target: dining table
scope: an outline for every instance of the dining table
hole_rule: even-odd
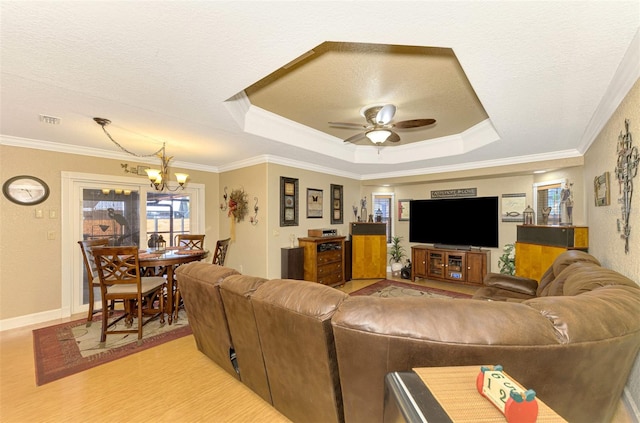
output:
[[[162,276],[166,275],[167,285],[167,300],[165,306],[165,311],[168,315],[168,323],[172,324],[174,309],[180,305],[174,304],[175,296],[175,284],[174,271],[177,266],[187,263],[201,260],[209,254],[209,250],[199,249],[191,249],[183,247],[168,247],[162,251],[153,249],[139,250],[139,264],[142,269],[143,276]]]

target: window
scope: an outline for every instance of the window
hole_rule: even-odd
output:
[[[186,234],[190,232],[190,195],[186,193],[149,192],[147,195],[146,208],[146,225],[147,239],[152,234],[162,235],[168,245],[173,246],[177,234]]]
[[[561,181],[548,181],[546,182],[534,184],[534,191],[533,195],[534,199],[536,218],[536,224],[543,225],[556,225],[560,224],[561,186]],[[548,218],[545,223],[544,217],[548,212]]]
[[[393,212],[394,194],[390,193],[373,193],[372,198],[373,208],[370,213],[374,215],[374,221],[378,221],[378,218],[381,217],[381,222],[386,224],[386,233],[387,243],[390,244],[393,234]]]

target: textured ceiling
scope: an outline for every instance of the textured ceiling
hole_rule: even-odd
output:
[[[466,2],[316,2],[205,2],[0,2],[0,142],[110,156],[120,154],[91,119],[96,116],[112,119],[111,134],[129,149],[142,153],[155,151],[164,140],[177,165],[216,171],[265,160],[313,167],[355,177],[425,173],[438,169],[461,169],[577,156],[583,153],[638,75],[638,29],[640,25],[640,2],[634,1]],[[379,148],[342,142],[352,131],[327,127],[326,121],[358,122],[361,106],[388,101],[399,107],[395,119],[437,118],[435,126],[400,134],[410,144]],[[326,41],[345,46],[360,44],[425,47],[442,62],[422,65],[422,54],[396,61],[387,52],[374,51],[366,57],[340,49],[312,56],[292,66],[286,76],[246,96],[243,91]],[[471,91],[455,88],[465,84],[461,72],[444,70],[446,58],[456,57],[487,119],[477,116],[479,108],[460,106],[460,99]],[[289,83],[305,89],[288,90],[289,97],[270,103],[268,89]],[[46,125],[38,120],[40,114],[59,117],[60,125]],[[307,84],[307,74],[317,76]]]

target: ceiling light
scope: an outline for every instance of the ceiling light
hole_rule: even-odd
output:
[[[140,157],[144,157],[157,156],[161,161],[161,165],[160,169],[145,169],[152,186],[158,191],[162,191],[166,189],[170,191],[175,191],[180,188],[184,189],[184,185],[188,177],[188,174],[180,173],[175,174],[179,186],[174,189],[170,189],[167,184],[169,172],[169,168],[168,164],[172,157],[166,158],[164,142],[160,149],[154,153],[146,155],[140,155],[132,152],[126,149],[113,139],[106,129],[105,126],[111,123],[109,119],[94,117],[94,121],[100,125],[104,132],[113,143],[124,152],[133,156]]]
[[[391,134],[391,131],[384,129],[377,129],[366,132],[366,137],[371,141],[376,144],[380,144],[384,142]]]

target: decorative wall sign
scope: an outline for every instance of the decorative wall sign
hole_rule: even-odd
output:
[[[343,186],[331,184],[331,224],[343,224]]]
[[[606,206],[610,205],[610,189],[609,172],[604,172],[603,174],[594,178],[594,190],[595,206]]]
[[[447,198],[470,197],[477,197],[477,188],[462,188],[464,189],[459,189],[441,190],[431,191],[431,199],[440,198]]]
[[[308,188],[307,191],[307,218],[323,218],[323,191],[318,189]]]
[[[501,201],[501,205],[502,209],[501,216],[503,222],[523,222],[523,212],[526,207],[526,193],[514,193],[512,194],[502,194]]]
[[[280,177],[280,226],[298,226],[299,219],[298,214],[299,216],[299,180],[294,178]]]
[[[632,146],[632,138],[629,129],[629,120],[625,118],[625,134],[621,132],[618,138],[617,150],[618,156],[615,173],[619,183],[621,196],[618,201],[621,204],[622,218],[617,220],[617,228],[618,232],[622,232],[621,236],[625,241],[625,254],[629,253],[629,238],[631,228],[629,224],[629,218],[631,210],[631,202],[633,190],[633,179],[637,174],[640,159],[637,148],[638,147]]]
[[[409,221],[410,217],[410,199],[400,199],[402,200],[398,200],[398,220],[401,221]]]

